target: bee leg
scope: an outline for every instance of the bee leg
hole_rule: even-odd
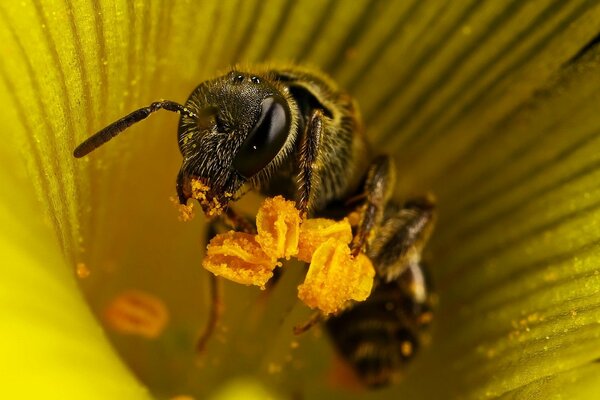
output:
[[[225,209],[225,214],[220,216],[220,220],[229,227],[235,230],[247,233],[254,234],[256,233],[256,227],[249,219],[239,214],[230,206]],[[183,170],[180,170],[176,180],[176,189],[179,202],[182,205],[186,205],[191,197],[192,195],[190,191],[189,177],[184,174]],[[209,240],[213,237],[209,235]]]
[[[421,253],[428,239],[434,224],[434,205],[430,198],[412,200],[401,206],[392,201],[388,202],[385,206],[381,225],[376,225],[374,238],[369,242],[368,255],[377,271],[374,288],[366,301],[357,303],[327,320],[325,326],[339,351],[354,367],[357,373],[366,384],[371,387],[382,386],[396,381],[402,374],[403,368],[419,349],[423,336],[423,329],[432,318],[429,301],[428,283],[422,267]]]
[[[222,296],[221,283],[219,278],[211,273],[209,275],[210,306],[209,311],[208,320],[196,343],[196,351],[197,355],[201,355],[205,348],[207,343],[214,333],[222,312]],[[208,240],[212,239],[217,233],[216,222],[211,222],[208,227],[207,234]]]
[[[351,245],[352,253],[355,256],[362,251],[366,253],[366,248],[369,240],[369,236],[373,229],[381,224],[385,207],[391,196],[395,181],[395,171],[394,163],[391,156],[383,155],[376,158],[371,165],[368,171],[364,187],[365,202],[361,214],[361,219]]]
[[[293,332],[296,336],[304,333],[311,329],[314,326],[324,320],[324,316],[320,311],[316,311],[312,313],[308,320],[301,324],[293,327]]]
[[[380,387],[394,382],[401,376],[406,364],[419,351],[421,335],[411,308],[411,298],[406,295],[399,282],[395,281],[388,283],[379,282],[372,292],[367,301],[357,303],[345,310],[340,314],[330,318],[326,321],[325,326],[339,354],[351,364],[363,383],[370,387]]]
[[[431,283],[428,278],[426,273],[426,269],[422,262],[410,264],[400,277],[401,287],[406,296],[410,299],[410,303],[411,307],[408,307],[418,328],[424,328],[429,325],[433,317],[430,291],[431,289]]]
[[[207,324],[196,342],[196,351],[197,355],[202,354],[205,348],[207,343],[214,333],[222,313],[222,297],[220,281],[218,277],[212,274],[209,274],[210,292],[210,299],[211,303],[209,313]]]
[[[317,159],[323,128],[323,111],[317,108],[312,114],[310,119],[301,138],[299,156],[299,165],[300,169],[299,174],[299,199],[297,204],[302,216],[305,217],[310,210],[312,202],[312,197],[314,190],[314,179],[315,175],[314,166]]]
[[[433,229],[435,221],[435,206],[431,198],[424,197],[411,200],[407,202],[400,208],[395,204],[391,203],[386,207],[384,221],[376,227],[376,234],[370,242],[367,254],[373,263],[377,271],[377,275],[386,282],[391,282],[397,280],[401,274],[410,269],[415,279],[424,283],[425,279],[420,268],[422,250],[426,244]],[[423,292],[415,289],[415,296],[422,297]]]
[[[204,350],[208,341],[214,333],[222,312],[222,297],[221,282],[219,278],[211,273],[209,276],[210,306],[207,324],[196,343],[196,350],[197,354],[201,354]],[[256,227],[249,219],[239,214],[233,208],[228,207],[225,215],[218,219],[214,220],[208,225],[207,236],[207,242],[217,235],[218,231],[217,226],[223,224],[230,228],[243,232],[251,234],[256,234]]]

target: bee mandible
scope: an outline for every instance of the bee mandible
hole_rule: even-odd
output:
[[[283,68],[255,67],[246,69],[236,68],[221,76],[204,82],[194,89],[184,105],[168,100],[159,101],[131,113],[106,127],[80,144],[74,151],[74,157],[83,157],[129,127],[161,109],[179,113],[178,144],[184,160],[175,181],[179,202],[185,206],[192,195],[190,185],[192,179],[200,180],[208,189],[202,207],[205,215],[213,217],[215,204],[224,212],[219,218],[235,229],[251,233],[256,228],[244,217],[239,215],[230,205],[240,198],[248,187],[268,196],[279,195],[294,200],[305,217],[341,218],[358,209],[359,217],[351,245],[352,254],[363,252],[371,259],[377,272],[372,293],[366,301],[350,305],[334,316],[322,319],[334,345],[368,386],[380,386],[395,381],[406,361],[412,357],[419,345],[419,339],[431,316],[429,286],[422,267],[421,254],[433,228],[435,213],[434,202],[428,197],[412,199],[402,204],[394,200],[395,168],[391,156],[374,153],[369,146],[355,101],[328,77],[316,70],[297,66],[288,66]]]

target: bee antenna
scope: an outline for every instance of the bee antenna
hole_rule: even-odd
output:
[[[74,157],[81,158],[102,145],[132,125],[143,120],[153,113],[161,109],[176,112],[192,118],[197,118],[196,114],[184,106],[172,101],[166,100],[155,102],[146,107],[137,110],[114,122],[96,133],[77,146],[73,153]]]

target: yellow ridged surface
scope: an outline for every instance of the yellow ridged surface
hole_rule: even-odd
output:
[[[0,4],[0,103],[5,141],[0,149],[2,184],[0,190],[2,269],[2,352],[12,386],[4,385],[4,397],[71,398],[145,398],[146,392],[123,367],[84,305],[84,296],[95,314],[117,293],[135,288],[156,294],[173,313],[162,337],[150,342],[107,332],[115,350],[146,386],[161,399],[185,393],[204,399],[234,378],[245,375],[283,397],[352,398],[356,396],[328,381],[332,351],[323,335],[312,333],[298,339],[290,331],[309,314],[295,299],[295,288],[303,278],[302,268],[288,268],[277,287],[267,295],[235,284],[224,284],[224,318],[199,365],[193,358],[194,339],[207,322],[208,280],[201,270],[203,218],[182,225],[169,201],[180,162],[176,141],[177,116],[164,112],[150,118],[85,159],[75,161],[70,154],[78,141],[133,109],[162,98],[183,102],[197,83],[236,62],[296,60],[321,67],[357,98],[374,144],[394,153],[399,167],[397,192],[403,195],[432,191],[438,200],[440,218],[426,254],[439,299],[430,346],[416,357],[399,387],[359,396],[367,398],[553,398],[592,398],[598,393],[600,345],[599,193],[598,188],[600,57],[597,47],[579,54],[598,33],[600,4],[590,0],[521,2],[429,1],[341,1],[165,1],[35,0]],[[80,282],[81,297],[73,280],[78,262],[90,271]],[[61,395],[50,384],[58,379],[69,389]]]

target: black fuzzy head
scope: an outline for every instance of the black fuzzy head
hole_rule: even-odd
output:
[[[296,105],[287,93],[270,80],[255,75],[233,71],[227,75],[202,83],[192,92],[185,105],[195,116],[182,115],[178,131],[178,144],[183,157],[183,162],[177,181],[177,189],[180,202],[184,204],[192,197],[190,183],[192,179],[199,179],[208,189],[206,196],[210,203],[216,202],[224,207],[246,182],[257,183],[269,176],[290,152],[296,137]],[[204,209],[206,215],[208,210]]]

